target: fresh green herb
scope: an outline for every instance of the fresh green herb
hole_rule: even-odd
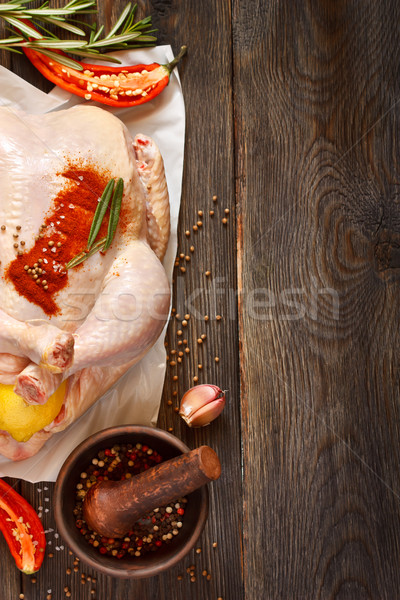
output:
[[[106,237],[104,237],[95,244],[89,251],[85,250],[77,255],[66,264],[66,269],[70,269],[77,266],[96,253],[103,250],[104,245],[106,241]]]
[[[97,252],[101,251],[105,252],[110,246],[113,240],[119,219],[124,187],[123,179],[119,178],[115,184],[115,179],[110,179],[103,192],[95,212],[90,230],[86,249],[74,257],[66,264],[66,268],[70,269],[80,264]],[[111,199],[110,215],[109,219],[107,236],[94,243],[98,234],[109,204]]]
[[[0,39],[0,48],[20,53],[19,48],[28,47],[43,53],[61,63],[60,55],[52,50],[62,50],[71,54],[94,59],[100,59],[120,63],[120,61],[102,53],[119,50],[142,47],[155,46],[156,38],[153,34],[156,30],[152,29],[151,17],[147,17],[135,23],[137,4],[128,3],[107,35],[102,37],[104,26],[98,28],[96,24],[89,25],[75,19],[80,15],[97,13],[97,0],[72,0],[63,8],[50,8],[48,0],[37,8],[29,8],[30,0],[11,0],[0,4],[0,18],[5,21],[12,35],[4,39]],[[62,40],[47,29],[49,24],[57,26],[81,38]],[[78,70],[82,70],[81,65],[72,59],[68,59],[68,65]],[[71,23],[69,19],[74,19],[75,23]]]
[[[97,236],[113,193],[115,180],[111,179],[106,186],[103,192],[95,212],[89,234],[87,245],[87,250],[91,250],[90,249]]]
[[[119,219],[122,200],[123,195],[124,183],[122,178],[119,178],[116,184],[111,206],[110,210],[110,214],[108,226],[108,230],[107,237],[103,250],[106,251],[110,246],[113,240]]]

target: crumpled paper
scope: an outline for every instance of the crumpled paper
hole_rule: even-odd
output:
[[[0,475],[20,478],[31,482],[46,481],[55,481],[62,464],[73,449],[88,436],[107,427],[124,424],[156,425],[165,375],[166,359],[164,344],[165,329],[157,342],[143,359],[133,367],[100,399],[79,419],[65,431],[55,434],[35,456],[20,462],[14,462],[0,456]],[[109,110],[125,123],[133,137],[139,132],[151,136],[159,147],[164,160],[171,205],[171,235],[164,265],[171,283],[177,244],[177,226],[180,203],[183,165],[185,126],[185,114],[183,97],[178,73],[176,69],[172,73],[169,85],[158,97],[142,105],[132,108],[116,109],[102,105],[105,110]],[[67,108],[84,101],[56,87],[47,95],[0,65],[0,105],[8,106],[10,110],[21,109],[27,112],[39,114]],[[159,46],[154,48],[112,53],[125,65],[156,62],[163,65],[173,59],[171,46]]]

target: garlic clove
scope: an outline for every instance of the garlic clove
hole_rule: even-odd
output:
[[[179,413],[180,415],[190,427],[199,427],[207,425],[220,415],[225,406],[225,393],[217,386],[209,384],[203,384],[192,388],[187,391],[182,398]]]

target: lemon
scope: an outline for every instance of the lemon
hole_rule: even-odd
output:
[[[33,434],[52,422],[59,412],[62,406],[65,394],[66,384],[65,380],[44,405],[28,405],[21,397],[14,393],[12,385],[8,385],[0,384],[0,430],[6,430],[17,442],[25,442],[29,440]]]

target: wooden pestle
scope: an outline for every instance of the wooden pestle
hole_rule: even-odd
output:
[[[107,537],[123,537],[138,519],[155,508],[192,492],[208,482],[219,478],[221,471],[221,466],[217,454],[209,446],[203,446],[161,463],[129,479],[118,481],[102,481],[95,484],[88,490],[83,503],[83,515],[86,522],[95,532]]]

